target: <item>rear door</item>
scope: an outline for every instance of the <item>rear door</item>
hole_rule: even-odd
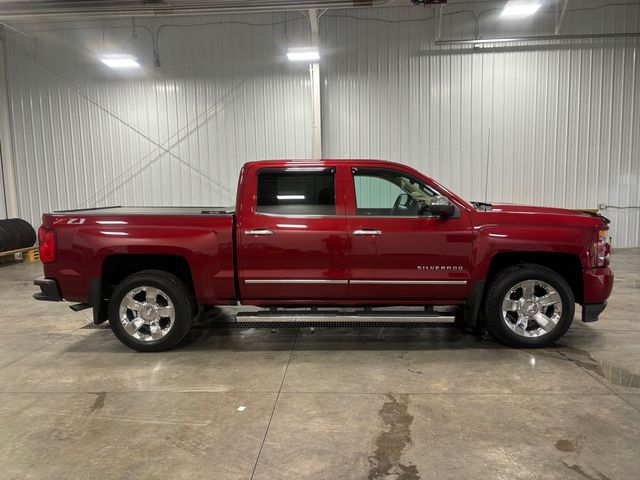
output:
[[[301,167],[259,168],[245,176],[242,210],[237,228],[238,262],[239,279],[242,299],[256,302],[297,303],[345,300],[348,295],[347,236],[344,203],[344,183],[342,179],[342,170],[336,167]]]
[[[472,231],[469,213],[460,207],[454,217],[445,219],[427,214],[419,215],[420,207],[428,205],[432,196],[440,194],[424,181],[408,173],[390,168],[354,168],[348,173],[348,234],[351,245],[350,266],[350,300],[373,302],[391,299],[400,303],[412,303],[462,299],[466,297],[469,287],[472,250]]]

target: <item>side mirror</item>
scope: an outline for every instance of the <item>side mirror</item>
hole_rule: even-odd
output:
[[[455,212],[455,207],[445,196],[433,196],[430,206],[424,206],[420,213],[424,214],[428,212],[433,215],[445,218],[453,216]]]

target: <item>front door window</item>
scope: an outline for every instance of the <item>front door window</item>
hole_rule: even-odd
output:
[[[354,180],[356,203],[356,215],[361,216],[417,216],[421,210],[428,215],[428,211],[423,208],[430,205],[432,197],[438,194],[435,191],[420,181],[411,176],[399,171],[388,169],[364,169],[354,169],[353,176]]]

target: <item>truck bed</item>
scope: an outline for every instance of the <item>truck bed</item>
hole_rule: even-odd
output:
[[[220,215],[230,215],[235,213],[235,207],[211,206],[186,206],[170,207],[166,206],[158,207],[132,207],[110,206],[105,207],[56,211],[52,214],[59,215],[80,214],[83,216],[129,216],[134,215],[169,216]]]
[[[43,215],[43,228],[56,230],[57,255],[55,260],[44,265],[45,276],[58,280],[62,296],[67,300],[91,304],[91,284],[115,282],[109,275],[118,280],[118,275],[129,272],[134,265],[141,269],[151,269],[181,261],[193,284],[197,300],[203,304],[229,303],[236,297],[233,247],[234,209],[229,207],[113,207],[60,211]]]

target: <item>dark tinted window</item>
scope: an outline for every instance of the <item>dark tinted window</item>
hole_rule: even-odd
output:
[[[335,215],[334,169],[324,169],[320,170],[312,169],[307,170],[301,169],[263,169],[258,174],[257,203],[256,212],[284,215],[299,214],[297,215]]]

